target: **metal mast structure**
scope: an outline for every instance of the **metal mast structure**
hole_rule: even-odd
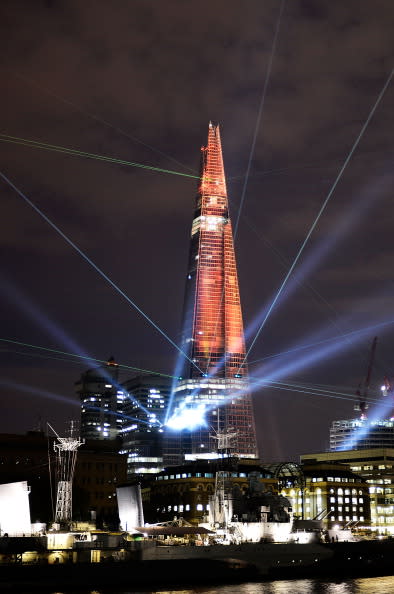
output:
[[[75,435],[75,425],[71,420],[70,433],[69,437],[60,437],[49,424],[49,426],[55,434],[58,440],[54,444],[54,450],[56,454],[57,495],[56,500],[55,523],[69,523],[72,519],[72,486],[75,469],[78,448],[85,442]]]
[[[229,215],[226,183],[219,126],[209,123],[207,146],[201,148],[201,170],[196,199],[194,219],[192,224],[190,253],[185,295],[183,331],[183,347],[194,364],[186,364],[181,375],[182,379],[175,390],[176,404],[193,409],[203,408],[206,412],[206,426],[191,432],[191,453],[215,452],[216,448],[211,436],[213,430],[220,433],[235,432],[234,453],[241,456],[257,456],[257,451],[253,408],[249,387],[247,365],[245,361],[245,350],[244,333],[231,221]]]
[[[377,337],[375,337],[372,343],[368,366],[367,375],[365,379],[363,389],[360,385],[356,393],[359,399],[358,403],[354,405],[354,410],[360,411],[360,418],[363,420],[367,418],[366,412],[369,407],[367,400],[371,377],[374,361],[377,342]]]

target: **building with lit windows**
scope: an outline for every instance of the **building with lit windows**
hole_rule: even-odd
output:
[[[125,395],[124,408],[124,422],[122,430],[122,453],[127,454],[128,464],[128,475],[152,473],[159,472],[163,467],[163,425],[165,412],[167,407],[171,388],[171,379],[161,375],[148,374],[134,377],[122,383]]]
[[[394,448],[394,419],[373,420],[365,418],[357,418],[359,419],[341,420],[333,421],[330,430],[330,450],[335,451],[355,449],[386,448]]]
[[[180,517],[194,525],[207,520],[214,491],[218,472],[226,476],[226,487],[231,490],[231,499],[235,505],[236,493],[243,496],[251,503],[250,493],[251,485],[257,481],[261,486],[261,490],[267,494],[277,494],[278,486],[278,481],[271,470],[262,466],[255,460],[242,460],[228,459],[219,461],[199,460],[178,466],[169,467],[158,474],[142,492],[145,518],[151,523],[168,521]]]
[[[103,439],[114,439],[118,437],[123,426],[124,391],[119,384],[119,367],[111,357],[106,365],[89,370],[82,374],[78,382],[76,382],[76,390],[81,402],[81,427],[80,433],[82,438],[102,440]]]
[[[191,242],[186,285],[182,333],[183,337],[182,348],[187,355],[180,380],[174,391],[174,410],[170,422],[174,439],[178,431],[178,456],[173,442],[168,462],[181,463],[185,453],[201,454],[206,456],[218,450],[216,436],[221,433],[232,434],[232,452],[240,456],[257,457],[257,451],[252,400],[249,391],[243,324],[231,222],[229,215],[226,184],[219,127],[210,123],[208,131],[208,143],[201,150],[201,171],[196,198],[194,218],[191,231]]]
[[[350,470],[362,478],[368,487],[370,501],[371,529],[383,534],[394,535],[394,448],[372,448],[370,449],[359,449],[309,454],[305,454],[301,458],[305,463],[320,462],[335,462],[347,465]]]
[[[158,472],[163,468],[163,424],[171,387],[171,379],[166,376],[155,374],[139,375],[120,383],[118,366],[111,358],[107,364],[85,372],[76,384],[81,403],[81,437],[86,439],[105,440],[118,439],[120,453],[127,455],[128,465],[128,475]]]
[[[338,526],[342,529],[356,526],[370,527],[370,502],[368,485],[364,479],[352,471],[344,464],[312,461],[306,457],[305,463],[300,466],[300,473],[293,485],[291,479],[282,484],[282,494],[289,498],[292,504],[294,517],[303,520],[321,520],[324,529],[331,530],[334,526]]]

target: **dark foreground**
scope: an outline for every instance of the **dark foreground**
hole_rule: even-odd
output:
[[[363,541],[355,543],[339,543],[323,545],[331,550],[333,556],[310,565],[301,565],[273,566],[263,575],[252,565],[235,559],[217,560],[197,559],[138,561],[103,563],[86,563],[47,565],[24,565],[15,563],[7,565],[0,565],[0,590],[5,591],[40,591],[60,588],[64,591],[87,588],[92,589],[146,587],[180,585],[186,586],[224,584],[271,580],[327,578],[334,579],[388,576],[393,574],[393,563],[394,541]]]

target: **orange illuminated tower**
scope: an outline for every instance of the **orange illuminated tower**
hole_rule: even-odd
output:
[[[183,349],[189,357],[175,392],[175,402],[179,414],[187,412],[191,434],[191,453],[206,454],[227,446],[235,454],[249,456],[257,456],[253,406],[249,392],[242,316],[231,222],[229,217],[226,185],[219,127],[209,123],[207,146],[202,147],[201,170],[191,234],[191,243],[184,308]],[[202,412],[206,423],[194,430],[191,425]],[[223,434],[232,434],[231,443],[223,446]]]

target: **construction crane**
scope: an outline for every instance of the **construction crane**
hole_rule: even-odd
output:
[[[354,410],[360,411],[360,418],[363,420],[367,418],[366,411],[368,409],[368,405],[367,400],[370,383],[374,361],[377,342],[377,337],[374,337],[371,348],[367,373],[363,386],[360,384],[356,394],[358,397],[358,403],[354,405]]]

